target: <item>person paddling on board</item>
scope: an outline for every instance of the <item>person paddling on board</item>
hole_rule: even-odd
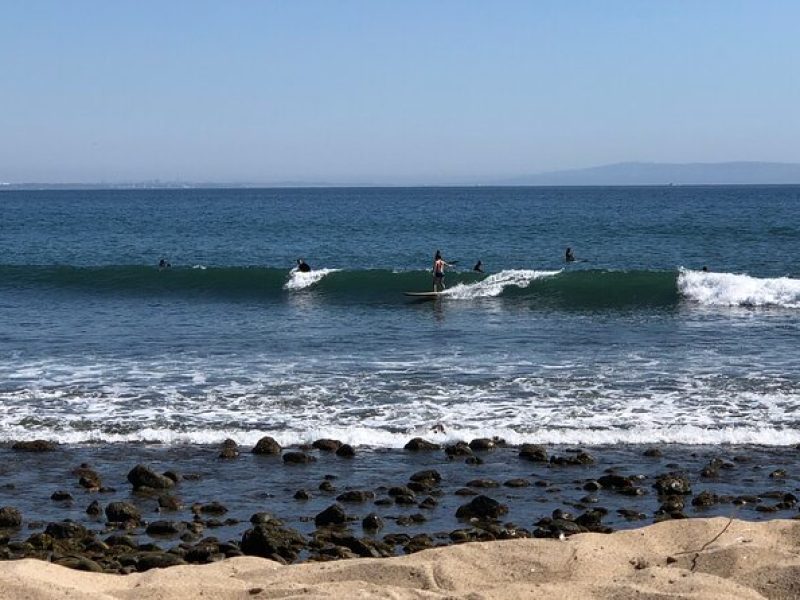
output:
[[[473,268],[473,271],[480,273],[484,272],[482,268],[482,261],[480,260],[479,259]]]
[[[301,258],[297,258],[297,270],[300,272],[306,273],[311,271],[312,270],[310,266]]]
[[[566,250],[565,257],[565,261],[568,263],[577,261],[576,260],[573,251],[572,251],[571,247],[567,247]]]
[[[442,257],[440,250],[437,250],[434,258],[433,267],[433,292],[441,292],[445,289],[444,282],[444,275],[445,267],[451,266],[451,264],[446,262]]]

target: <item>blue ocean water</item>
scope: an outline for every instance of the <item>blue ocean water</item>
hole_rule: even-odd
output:
[[[603,444],[669,442],[690,444],[747,443],[782,445],[800,442],[797,406],[800,399],[800,187],[510,188],[463,188],[8,191],[0,192],[0,422],[3,440],[43,438],[70,443],[144,441],[215,444],[228,436],[248,444],[269,433],[285,445],[330,436],[358,445],[400,448],[412,434],[444,439],[499,435],[511,442]],[[446,276],[447,292],[436,301],[414,301],[402,292],[431,290],[430,265],[437,249],[457,265]],[[315,269],[309,274],[289,273],[300,256]],[[580,262],[564,264],[564,249],[571,246]],[[443,424],[445,433],[431,434],[433,424]],[[485,274],[470,271],[480,258]],[[172,267],[158,269],[161,257]]]

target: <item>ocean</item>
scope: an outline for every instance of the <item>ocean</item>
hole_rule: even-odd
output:
[[[797,407],[800,394],[800,187],[767,187],[256,189],[67,191],[5,191],[0,196],[0,422],[3,440],[45,439],[66,443],[158,441],[167,444],[217,443],[228,437],[250,444],[266,433],[287,445],[327,436],[366,447],[400,447],[412,436],[441,423],[448,439],[498,435],[513,443],[622,444],[654,442],[696,444],[799,444]],[[432,290],[430,268],[435,250],[457,264],[446,275],[447,294],[435,301],[413,301],[402,292]],[[290,272],[300,256],[314,268],[310,274]],[[579,262],[564,264],[565,247],[572,247]],[[471,272],[480,259],[486,274]],[[158,269],[161,257],[172,267]]]
[[[759,519],[794,505],[800,462],[794,445],[800,443],[800,187],[675,187],[627,188],[424,188],[3,191],[0,195],[0,504],[18,507],[31,521],[29,529],[66,516],[96,529],[101,524],[83,510],[96,493],[80,488],[71,474],[77,465],[90,465],[104,476],[100,499],[131,501],[152,518],[161,513],[154,499],[131,492],[125,475],[137,462],[192,475],[179,485],[184,502],[223,501],[230,521],[211,523],[220,539],[238,540],[249,514],[266,508],[306,535],[313,531],[313,515],[334,501],[337,489],[374,489],[379,496],[418,469],[436,468],[443,476],[440,507],[421,520],[418,507],[368,506],[389,520],[388,532],[405,532],[410,521],[431,532],[460,526],[454,515],[466,487],[486,486],[469,473],[536,483],[531,492],[491,492],[513,505],[509,517],[526,526],[556,509],[585,508],[601,500],[612,527],[629,527],[663,511],[647,480],[679,467],[725,502],[696,510],[727,515],[740,504],[743,518]],[[358,458],[350,462],[320,452],[317,464],[292,468],[246,451],[266,434],[287,448],[330,437],[355,446]],[[440,444],[497,436],[509,445],[467,466],[440,453],[412,454],[401,448],[416,435]],[[544,444],[552,455],[572,456],[579,448],[600,458],[591,466],[532,465],[518,459],[515,444]],[[636,476],[638,504],[610,489],[584,497],[607,470]],[[437,249],[454,265],[445,275],[446,292],[434,301],[409,298],[403,292],[432,290],[431,263]],[[40,439],[58,443],[58,455],[15,452],[12,442]],[[219,445],[229,437],[242,447],[239,460],[219,462]],[[313,267],[307,275],[291,271],[300,257]],[[59,488],[73,495],[67,502],[47,500]],[[312,490],[311,500],[293,500],[297,489]],[[660,457],[643,459],[642,452],[656,446]],[[579,260],[565,264],[567,246]],[[486,273],[471,271],[479,259]]]

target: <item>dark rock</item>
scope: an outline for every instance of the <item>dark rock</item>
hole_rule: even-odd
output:
[[[85,557],[77,556],[66,556],[64,557],[53,560],[53,564],[81,571],[94,572],[103,572],[104,570],[102,566],[96,562]]]
[[[336,450],[335,454],[339,457],[344,458],[351,458],[355,456],[355,451],[353,447],[349,444],[343,444]]]
[[[105,509],[106,518],[112,523],[127,522],[139,523],[141,520],[141,514],[135,506],[126,502],[116,501],[108,504]]]
[[[132,536],[120,534],[113,534],[104,540],[105,543],[111,547],[118,546],[128,547],[134,549],[138,548],[136,542]]]
[[[401,494],[394,496],[394,502],[399,505],[411,505],[416,503],[416,498],[414,495]]]
[[[382,518],[375,513],[369,513],[362,521],[362,529],[369,531],[376,531],[383,528],[384,522]]]
[[[477,488],[492,488],[499,487],[499,485],[496,481],[489,479],[475,479],[467,483],[467,486]]]
[[[550,456],[550,464],[560,466],[574,466],[595,464],[595,460],[591,455],[583,451],[579,451],[573,456]]]
[[[22,521],[22,515],[20,511],[13,507],[2,507],[0,510],[0,528],[17,528],[21,527]]]
[[[662,453],[660,449],[656,448],[648,448],[643,452],[643,456],[653,458],[658,458],[662,456]]]
[[[342,442],[338,440],[330,439],[320,439],[312,442],[312,447],[322,451],[329,452],[335,452],[342,446]]]
[[[80,486],[90,490],[99,490],[102,486],[102,482],[98,473],[90,469],[82,469],[79,481]]]
[[[468,503],[459,507],[456,513],[456,517],[460,519],[468,519],[473,518],[484,519],[496,519],[509,511],[508,507],[491,498],[480,494]]]
[[[73,496],[67,491],[60,490],[55,492],[51,496],[51,500],[55,501],[64,502],[69,502],[73,500]]]
[[[579,525],[587,528],[591,528],[601,524],[602,519],[605,515],[605,511],[595,510],[590,510],[583,513],[576,518],[575,522]]]
[[[285,464],[305,464],[317,461],[315,456],[310,455],[303,452],[287,452],[283,454],[282,459]]]
[[[189,548],[183,558],[190,563],[196,563],[203,564],[213,562],[221,556],[225,556],[220,551],[218,543],[208,542],[202,542],[190,548]]]
[[[324,480],[319,484],[318,488],[320,491],[327,492],[335,492],[336,490],[335,486],[330,482],[332,481]]]
[[[477,456],[469,456],[464,460],[465,464],[470,465],[480,465],[484,464],[484,460],[481,458]]]
[[[684,501],[682,496],[669,495],[662,502],[660,509],[661,511],[669,513],[682,511],[684,508]]]
[[[243,536],[240,548],[244,554],[271,558],[278,556],[289,563],[296,560],[300,551],[306,546],[305,538],[298,532],[289,528],[283,528],[266,524],[260,524],[246,531]]]
[[[543,446],[532,444],[523,444],[520,449],[519,456],[522,459],[534,462],[547,462],[548,460],[547,452]]]
[[[18,441],[12,444],[12,449],[17,451],[36,452],[44,452],[56,450],[58,444],[44,440],[35,440],[31,441]]]
[[[406,450],[415,451],[424,451],[437,450],[442,447],[438,444],[427,441],[420,437],[416,437],[409,441],[404,447]]]
[[[163,472],[164,476],[171,480],[175,483],[179,482],[181,480],[181,476],[177,472],[170,470]],[[194,475],[190,474],[185,477],[185,479],[190,480],[195,480],[199,479],[199,475]]]
[[[441,476],[439,472],[432,469],[427,470],[419,471],[411,475],[410,480],[416,482],[425,483],[431,485],[441,482]]]
[[[142,572],[157,568],[165,568],[173,566],[189,564],[179,556],[166,552],[144,552],[136,555],[136,566],[138,571]]]
[[[530,481],[526,479],[522,478],[515,478],[504,482],[503,486],[514,488],[518,488],[527,487],[531,485]]]
[[[625,519],[629,521],[642,520],[647,518],[645,514],[631,509],[618,509],[616,512]]]
[[[224,505],[217,501],[213,501],[205,504],[197,503],[193,504],[191,509],[194,514],[200,514],[221,515],[227,513],[228,509]]]
[[[409,496],[414,497],[414,492],[406,486],[392,486],[388,491],[388,495],[393,497],[400,496]]]
[[[238,457],[240,453],[239,451],[238,444],[234,440],[230,439],[226,439],[222,444],[220,453],[218,458],[225,459],[233,459]]]
[[[491,439],[487,438],[478,438],[472,440],[469,444],[470,449],[474,451],[487,451],[495,449],[496,445],[495,441]]]
[[[52,522],[47,525],[44,532],[47,535],[57,540],[74,539],[82,539],[90,536],[90,532],[82,525],[74,521],[67,520],[59,522]]]
[[[293,498],[297,500],[310,500],[312,496],[311,495],[310,493],[305,490],[299,490],[294,494]]]
[[[322,527],[330,525],[339,525],[344,524],[347,520],[346,514],[343,508],[337,504],[333,504],[315,516],[315,525],[318,527]]]
[[[262,524],[269,524],[277,526],[281,526],[283,523],[273,515],[267,512],[259,512],[251,515],[249,522],[255,525]]]
[[[467,443],[463,441],[460,441],[453,444],[446,445],[444,449],[446,455],[451,458],[458,457],[471,456],[473,453],[471,449]]]
[[[273,438],[269,436],[265,436],[260,439],[252,450],[252,454],[263,455],[272,455],[281,454],[282,448],[278,442]]]
[[[86,509],[86,514],[93,517],[97,517],[103,514],[103,510],[100,504],[97,500],[93,500]]]
[[[438,503],[435,499],[429,496],[419,503],[419,508],[424,509],[432,509],[436,507]]]
[[[159,475],[149,468],[140,464],[134,467],[127,475],[128,481],[133,485],[134,489],[149,488],[158,490],[163,489],[169,489],[173,487],[175,483],[173,480],[163,475]]]
[[[782,479],[786,478],[787,474],[785,469],[776,469],[769,474],[769,477],[775,479]]]
[[[472,496],[479,495],[477,494],[479,493],[472,489],[468,488],[460,488],[456,490],[455,490],[454,494],[458,496]]]
[[[177,498],[173,496],[167,494],[163,494],[158,497],[158,505],[160,509],[171,511],[176,511],[182,509],[182,505],[181,501]]]
[[[658,476],[653,486],[660,495],[670,495],[674,494],[689,495],[692,493],[691,488],[691,484],[686,476],[677,472],[670,472]]]
[[[186,527],[180,522],[160,520],[162,521],[155,521],[149,524],[146,529],[146,533],[149,535],[170,536],[178,536]]]
[[[603,489],[609,489],[617,491],[631,488],[635,485],[630,477],[623,476],[615,474],[608,474],[600,477],[597,481]],[[583,486],[586,491],[595,491],[590,487]]]
[[[390,498],[382,498],[375,500],[374,504],[377,506],[389,506],[393,505],[393,500]]]
[[[336,497],[337,501],[342,502],[355,502],[353,503],[365,502],[368,500],[374,499],[374,494],[372,491],[368,491],[350,490],[352,491],[347,491]]]
[[[692,499],[691,504],[698,507],[706,507],[711,506],[717,503],[718,499],[717,495],[711,493],[707,491],[702,491],[696,496]]]
[[[420,535],[413,536],[403,548],[404,552],[408,554],[417,552],[434,547],[436,542],[427,534],[418,534]]]

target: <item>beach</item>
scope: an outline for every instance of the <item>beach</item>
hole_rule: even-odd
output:
[[[69,597],[93,599],[127,598],[171,600],[197,598],[219,599],[236,598],[491,598],[507,600],[518,598],[595,598],[599,599],[674,598],[713,599],[717,598],[776,599],[796,598],[800,592],[797,575],[800,564],[797,548],[800,522],[780,520],[757,524],[720,518],[674,521],[609,535],[582,534],[566,540],[519,540],[465,544],[447,548],[427,550],[407,557],[355,560],[287,566],[259,558],[236,558],[205,566],[182,566],[125,576],[83,573],[31,560],[0,563],[0,595],[5,598],[51,599]]]

